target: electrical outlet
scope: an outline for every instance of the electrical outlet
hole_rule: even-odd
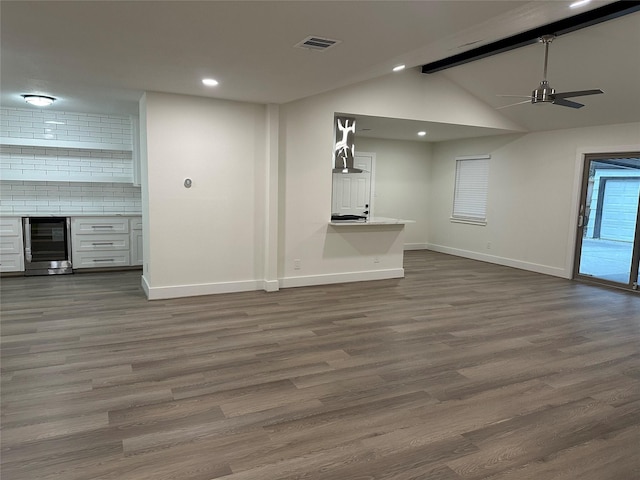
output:
[[[299,259],[294,259],[294,270],[300,270],[301,268],[301,260]]]

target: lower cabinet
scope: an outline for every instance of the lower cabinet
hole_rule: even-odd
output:
[[[135,265],[141,265],[141,254],[139,264],[137,249],[132,249],[132,232],[131,225],[137,219],[126,217],[73,217],[71,222],[72,244],[72,263],[74,269],[116,267],[123,267]],[[135,264],[132,260],[132,251],[135,251]]]
[[[24,271],[24,255],[22,221],[21,217],[0,217],[0,272],[19,272]]]
[[[142,266],[143,260],[142,222],[141,217],[114,216],[110,217],[98,216],[94,217],[71,217],[71,229],[72,263],[73,269]],[[22,217],[0,217],[0,273],[25,271]]]
[[[131,265],[136,266],[143,266],[143,246],[142,225],[142,221],[141,217],[135,217],[130,219],[131,237]]]

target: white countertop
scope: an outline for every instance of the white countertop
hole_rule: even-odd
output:
[[[395,218],[383,217],[369,217],[366,221],[358,220],[346,220],[330,221],[329,224],[333,226],[360,226],[383,225],[402,225],[414,223],[416,222],[413,220],[399,219]]]
[[[24,217],[93,217],[140,217],[143,215],[140,213],[34,213],[24,214],[14,213],[12,214],[2,214],[1,216],[6,218],[17,217],[19,218]]]

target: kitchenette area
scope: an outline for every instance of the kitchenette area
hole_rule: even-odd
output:
[[[108,269],[116,270],[142,267],[142,232],[139,151],[136,116],[81,113],[25,108],[2,108],[0,136],[0,272],[4,275],[48,275]]]

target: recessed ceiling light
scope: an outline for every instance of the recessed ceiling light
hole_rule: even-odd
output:
[[[404,68],[405,70],[405,66],[403,63],[402,65],[398,65],[396,66],[392,69],[394,72],[398,72],[403,70]]]
[[[580,0],[570,4],[569,8],[577,8],[586,5],[586,4],[590,3],[591,0]]]
[[[419,136],[424,136],[428,133],[425,131],[420,131],[416,134]]]
[[[202,80],[202,83],[207,86],[216,86],[220,83],[216,80],[211,78],[206,78]]]
[[[56,99],[56,98],[48,96],[33,94],[24,94],[20,96],[22,96],[26,102],[32,105],[40,107],[48,106],[52,104]]]

